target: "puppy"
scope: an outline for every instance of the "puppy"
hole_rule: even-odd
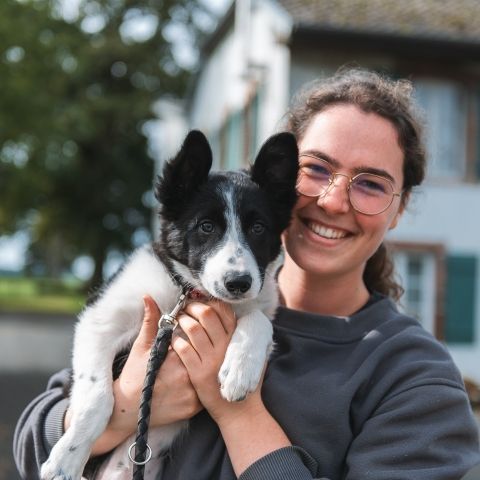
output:
[[[190,131],[178,154],[166,164],[156,186],[156,197],[160,204],[161,231],[159,241],[135,251],[120,271],[97,299],[81,313],[75,332],[73,355],[73,383],[70,400],[72,415],[70,427],[55,446],[41,470],[41,480],[79,480],[90,454],[92,445],[105,429],[113,408],[112,379],[112,364],[118,353],[129,348],[138,334],[142,322],[143,306],[142,297],[147,294],[154,298],[163,313],[170,312],[183,291],[193,289],[207,298],[215,298],[232,305],[238,321],[219,373],[220,392],[227,401],[241,400],[257,386],[272,343],[271,319],[279,303],[275,276],[281,263],[281,233],[288,226],[296,197],[295,188],[298,170],[298,152],[295,139],[290,133],[280,133],[270,138],[262,147],[249,172],[211,172],[212,153],[206,137],[200,131]],[[154,456],[168,448],[187,422],[180,422],[151,432],[154,442],[149,440]],[[109,471],[108,479],[127,478],[127,460],[118,471],[118,476]]]

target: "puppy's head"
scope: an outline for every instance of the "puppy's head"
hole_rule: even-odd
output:
[[[255,298],[261,290],[266,269],[279,255],[281,242],[280,237],[282,231],[287,227],[296,198],[295,186],[298,170],[298,151],[294,137],[288,133],[281,133],[270,138],[262,147],[249,172],[221,172],[211,173],[212,153],[205,136],[196,130],[188,134],[180,151],[175,158],[166,165],[156,188],[156,195],[161,205],[160,215],[162,220],[161,247],[168,257],[177,275],[186,283],[205,294],[233,303]]]

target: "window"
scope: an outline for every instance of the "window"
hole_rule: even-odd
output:
[[[258,146],[258,124],[260,101],[260,90],[257,90],[243,109],[232,112],[227,116],[223,124],[219,130],[210,134],[209,137],[214,155],[218,160],[214,160],[219,169],[237,169],[245,166],[254,161]]]
[[[227,127],[226,131],[227,135],[226,140],[226,154],[224,166],[227,170],[240,168],[244,160],[245,153],[244,134],[244,118],[243,111],[237,111],[230,115],[226,123]]]
[[[245,117],[246,121],[245,128],[245,141],[247,148],[246,160],[253,163],[255,156],[258,152],[259,145],[258,144],[258,128],[259,114],[260,92],[258,89],[255,94],[245,108]]]
[[[394,254],[395,269],[396,273],[405,292],[400,302],[400,306],[403,311],[417,319],[424,327],[427,330],[433,334],[438,334],[437,313],[436,305],[437,291],[437,273],[438,269],[437,265],[438,259],[435,253],[430,253],[426,251],[404,250],[396,250]]]
[[[444,179],[463,180],[466,174],[467,110],[467,91],[460,85],[452,82],[430,79],[422,79],[415,82],[417,100],[425,111],[427,124],[426,133],[427,153],[429,157],[429,177],[436,179]]]

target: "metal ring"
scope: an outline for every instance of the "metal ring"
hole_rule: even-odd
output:
[[[147,450],[148,448],[147,458],[143,461],[141,462],[137,461],[133,458],[132,457],[131,453],[133,446],[134,448],[137,442],[135,442],[129,447],[128,452],[128,456],[130,460],[130,461],[136,465],[144,465],[149,462],[152,456],[152,450],[148,444],[146,444]]]

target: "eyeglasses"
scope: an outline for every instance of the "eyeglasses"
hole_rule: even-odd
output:
[[[300,169],[297,184],[297,191],[301,194],[310,197],[325,197],[328,193],[335,185],[336,177],[342,176],[347,178],[349,182],[347,188],[348,195],[351,206],[358,212],[367,215],[377,215],[389,208],[393,201],[395,196],[401,196],[401,192],[395,192],[392,182],[388,179],[382,176],[370,173],[360,173],[352,177],[333,171],[332,166],[326,161],[316,156],[307,154],[300,154]]]

